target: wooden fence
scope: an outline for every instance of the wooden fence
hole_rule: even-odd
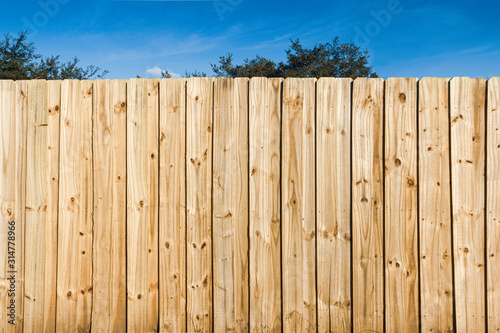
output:
[[[0,193],[1,205],[0,246],[0,332],[144,332],[149,331],[282,332],[499,332],[500,326],[500,78],[482,79],[393,78],[389,79],[230,79],[195,78],[189,79],[150,79],[79,81],[0,81]]]

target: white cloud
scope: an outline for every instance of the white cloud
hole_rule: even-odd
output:
[[[152,78],[157,78],[161,77],[161,74],[163,70],[157,66],[154,67],[149,69],[148,68],[145,72],[145,76]],[[172,75],[172,78],[179,78],[181,77],[180,74],[174,72],[168,69],[167,68],[168,72]]]

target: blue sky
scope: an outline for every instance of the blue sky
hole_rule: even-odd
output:
[[[82,65],[94,64],[110,71],[108,78],[152,77],[159,67],[181,75],[186,71],[200,70],[212,74],[210,63],[216,63],[220,56],[232,51],[237,62],[258,55],[279,61],[284,59],[289,40],[299,38],[305,46],[327,42],[337,35],[343,41],[353,41],[367,48],[371,56],[370,62],[381,77],[402,76],[414,77],[433,76],[444,77],[459,76],[482,77],[500,76],[500,29],[498,23],[500,1],[471,0],[467,1],[390,0],[350,1],[327,0],[305,1],[286,0],[152,1],[82,0],[24,0],[4,2],[0,14],[0,33],[16,34],[25,26],[34,31],[29,38],[36,44],[39,53],[44,55],[59,54],[64,61],[78,55]]]

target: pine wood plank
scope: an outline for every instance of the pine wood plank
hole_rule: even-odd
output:
[[[315,91],[316,79],[289,78],[283,81],[282,148],[282,157],[283,161],[281,171],[282,178],[281,187],[282,228],[283,302],[283,331],[315,331],[317,311],[316,302],[316,251],[315,188]]]
[[[92,188],[93,184],[92,169],[92,119],[93,81],[64,80],[62,84],[61,91],[60,150],[60,164],[58,226],[57,245],[57,307],[56,328],[58,332],[66,332],[70,331],[89,332],[91,324],[92,284],[92,249],[93,227],[93,201]]]
[[[251,78],[249,88],[249,117],[250,177],[249,181],[250,191],[249,203],[250,211],[250,326],[251,332],[280,332],[282,327],[281,316],[281,274],[280,225],[281,221],[280,206],[280,136],[281,114],[281,78]]]
[[[104,332],[122,332],[126,331],[126,220],[126,80],[96,80],[94,89],[93,138],[94,215],[93,242],[93,293],[92,316],[92,329]]]
[[[187,327],[188,331],[206,332],[213,331],[212,286],[212,186],[212,152],[213,78],[192,78],[187,80],[187,188],[187,305]]]
[[[352,327],[351,316],[351,221],[351,183],[350,179],[351,167],[350,155],[351,143],[351,91],[352,79],[320,78],[317,84],[317,148],[316,152],[317,166],[316,186],[317,214],[318,295],[318,330],[322,332],[327,331],[350,331]]]
[[[353,264],[352,286],[353,290],[353,332],[364,332],[368,331],[383,332],[384,328],[384,244],[383,240],[384,220],[383,201],[384,197],[383,186],[383,125],[384,81],[380,79],[357,78],[353,83],[352,105],[352,224],[353,242],[352,246]]]
[[[16,196],[16,213],[18,224],[16,227],[16,264],[15,266],[17,274],[16,281],[16,295],[12,297],[16,299],[16,317],[13,327],[12,324],[6,332],[21,332],[25,330],[24,322],[25,278],[25,254],[26,236],[25,232],[26,228],[26,178],[27,156],[27,129],[28,107],[27,90],[28,92],[28,80],[16,81],[16,143],[17,147],[16,156],[16,186],[14,191]],[[49,95],[49,103],[51,95]]]
[[[0,304],[2,308],[0,315],[0,332],[23,332],[24,319],[23,307],[24,291],[24,247],[25,209],[24,194],[26,151],[26,117],[27,113],[26,94],[26,83],[21,81],[15,82],[8,80],[0,80],[0,116],[2,120],[0,127],[0,153],[2,157],[0,176],[0,212],[1,220],[0,241],[2,245],[0,249]]]
[[[456,323],[458,332],[479,332],[485,330],[485,281],[484,277],[485,251],[485,241],[484,237],[485,219],[484,211],[485,207],[485,111],[486,80],[482,79],[453,78],[450,83],[451,161],[453,234],[455,276]]]
[[[417,102],[416,79],[408,78],[391,78],[386,81],[385,109],[385,231],[386,277],[386,327],[387,331],[408,332],[419,331],[418,274],[417,185]]]
[[[127,329],[133,331],[158,331],[158,179],[158,141],[159,117],[158,80],[132,79],[127,84],[127,248]]]
[[[25,301],[25,329],[29,331],[34,330],[55,331],[56,319],[56,285],[58,209],[59,147],[60,82],[61,81],[49,82],[41,80],[27,82],[28,109],[27,146],[26,210],[26,257],[25,266],[26,270]]]
[[[186,332],[186,208],[186,174],[185,170],[186,144],[186,108],[185,104],[186,84],[185,79],[162,79],[160,83],[160,215],[159,243],[160,255],[160,284],[159,288],[160,306],[160,332]]]
[[[424,78],[419,81],[419,171],[420,243],[421,319],[422,331],[429,332],[450,332],[454,331],[452,259],[451,203],[449,157],[450,159],[449,138],[449,79]]]
[[[500,331],[500,318],[497,313],[500,313],[500,284],[498,281],[500,274],[500,207],[499,203],[500,199],[500,77],[495,77],[488,80],[487,111],[487,167],[487,232],[487,303],[488,328],[489,332],[496,332]]]
[[[227,78],[219,78],[215,80],[214,91],[213,188],[213,220],[214,310],[214,332],[249,332],[248,237],[248,79],[244,78],[231,79]]]

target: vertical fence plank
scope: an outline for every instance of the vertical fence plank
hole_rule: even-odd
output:
[[[131,79],[127,85],[127,210],[127,329],[133,331],[158,331],[158,326],[158,183],[158,125],[159,119],[158,80]]]
[[[27,148],[26,209],[26,257],[25,266],[26,270],[25,311],[25,329],[29,331],[34,330],[54,331],[56,323],[56,290],[58,203],[59,151],[60,81],[49,82],[39,80],[27,82],[28,110]]]
[[[249,328],[248,243],[248,79],[244,78],[233,79],[227,78],[220,78],[215,81],[214,92],[214,148],[213,157],[213,239],[214,291],[214,332],[248,332]]]
[[[333,331],[350,331],[352,326],[351,317],[351,190],[351,166],[350,156],[351,142],[351,79],[343,79],[321,78],[318,82],[317,97],[318,103],[317,124],[317,175],[316,188],[317,198],[318,266],[318,328],[320,332]]]
[[[250,177],[249,181],[250,191],[250,234],[250,326],[252,332],[280,332],[282,327],[281,318],[281,276],[280,223],[280,137],[281,111],[281,79],[252,78],[249,85],[250,157]]]
[[[372,79],[358,78],[353,82],[352,105],[352,219],[353,244],[352,246],[353,256],[353,332],[359,332],[372,331],[383,332],[384,326],[384,298],[383,215],[383,125],[384,81],[380,79]]]
[[[456,318],[457,331],[480,332],[485,330],[485,281],[484,277],[485,251],[484,229],[485,189],[485,88],[486,83],[484,79],[453,78],[450,85],[451,99],[450,103],[451,113],[451,160],[453,233],[455,276]]]
[[[187,325],[188,331],[208,332],[213,331],[212,286],[212,175],[212,126],[213,104],[213,78],[192,78],[187,81],[187,198],[187,297]]]
[[[59,217],[57,242],[58,246],[57,271],[57,310],[56,329],[60,332],[76,331],[85,332],[90,331],[91,322],[92,284],[92,260],[93,204],[92,185],[93,187],[92,168],[92,121],[93,81],[87,81],[68,80],[62,82],[61,99],[60,163],[59,198]]]
[[[414,332],[419,330],[419,324],[418,254],[417,203],[417,101],[416,80],[408,78],[391,78],[386,81],[385,108],[385,214],[386,284],[386,327],[388,331],[407,332]]]
[[[0,332],[23,332],[24,270],[24,233],[25,221],[24,198],[24,184],[26,153],[26,83],[22,81],[15,82],[6,80],[0,80],[0,115],[2,120],[0,127],[0,155],[2,159],[0,175],[0,189],[1,221],[0,240],[1,244],[0,253],[0,300],[1,309],[0,320]]]
[[[186,233],[186,182],[185,167],[186,147],[185,134],[186,136],[185,80],[171,79],[162,79],[160,83],[160,215],[159,244],[160,252],[160,283],[159,287],[160,307],[160,332],[186,332],[186,245],[185,241]]]
[[[319,332],[334,331],[350,331],[352,326],[351,317],[351,225],[350,221],[351,201],[350,159],[351,129],[351,79],[320,78],[317,84],[317,151],[316,156],[317,162],[316,189],[317,211],[317,251],[318,261],[317,265],[318,293],[318,328]]]
[[[315,331],[317,310],[316,305],[316,244],[315,197],[315,89],[316,79],[289,78],[283,82],[282,147],[282,159],[287,162],[282,164],[282,180],[281,184],[282,198],[281,202],[282,212],[282,218],[283,306],[283,331]]]
[[[25,291],[25,254],[26,236],[25,232],[26,228],[26,178],[27,156],[27,129],[28,107],[27,91],[28,80],[16,81],[16,127],[16,144],[17,148],[16,155],[16,186],[14,191],[16,200],[15,220],[19,221],[16,227],[16,239],[15,246],[16,254],[13,256],[17,259],[14,267],[17,273],[16,280],[16,291],[14,296],[16,305],[16,311],[14,325],[9,327],[10,331],[20,332],[25,331],[25,313],[24,309]],[[57,171],[58,169],[58,164],[54,164]],[[51,96],[49,93],[49,102],[51,102]],[[59,87],[59,83],[55,84]],[[60,92],[60,89],[56,91]]]
[[[159,276],[159,211],[159,146],[159,89],[160,79],[150,79],[146,80],[147,98],[147,107],[146,111],[148,119],[147,124],[145,128],[147,137],[147,152],[145,159],[149,160],[148,164],[149,182],[148,194],[150,206],[148,219],[147,240],[148,270],[148,288],[146,289],[149,294],[147,300],[148,324],[148,330],[157,332],[159,323],[159,300],[158,296]]]
[[[420,237],[421,317],[422,331],[450,332],[454,330],[453,323],[454,314],[453,305],[451,214],[451,201],[449,160],[450,156],[449,143],[449,79],[423,78],[419,83],[419,181]]]
[[[94,90],[93,139],[94,213],[93,246],[93,288],[92,329],[97,331],[114,332],[122,332],[126,331],[126,190],[126,80],[96,80]]]
[[[487,270],[487,288],[488,329],[491,333],[500,331],[500,303],[500,284],[499,280],[500,272],[500,168],[500,77],[495,77],[488,80],[487,113],[487,197]]]

